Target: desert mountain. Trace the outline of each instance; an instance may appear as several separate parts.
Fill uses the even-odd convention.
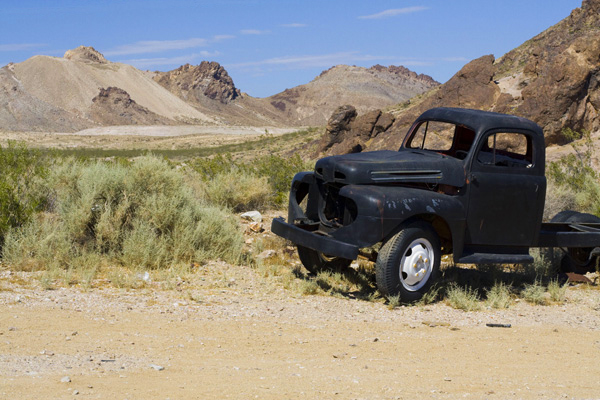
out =
[[[440,84],[427,75],[419,75],[403,67],[392,66],[388,68],[377,65],[370,68],[342,65],[338,65],[323,72],[310,83],[286,90],[267,99],[273,107],[281,111],[288,121],[298,121],[303,125],[322,125],[336,108],[344,104],[354,104],[359,113],[396,104],[426,91]]]
[[[310,83],[292,88],[267,98],[254,98],[241,92],[234,84],[231,78],[222,66],[215,62],[203,62],[197,66],[185,65],[170,72],[157,72],[154,78],[161,85],[182,99],[207,114],[216,116],[228,123],[256,124],[277,123],[288,125],[323,125],[336,108],[347,103],[357,104],[357,110],[361,112],[397,104],[438,85],[431,77],[417,74],[401,66],[383,67],[379,65],[369,68],[340,65],[324,71]]]
[[[323,125],[334,109],[346,102],[355,102],[359,111],[394,105],[424,91],[437,84],[429,77],[416,74],[403,67],[386,67],[376,66],[369,69],[356,67],[338,66],[326,71],[309,83],[268,98],[254,98],[241,92],[223,67],[215,62],[203,62],[196,66],[187,64],[170,72],[155,72],[141,71],[129,65],[111,62],[92,47],[81,46],[65,53],[64,57],[35,56],[23,62],[0,68],[0,129],[32,131],[57,131],[70,132],[96,126],[123,125],[223,124],[261,126],[270,125]]]
[[[583,0],[581,8],[576,9],[566,18],[498,59],[490,54],[472,61],[466,65],[446,83],[433,89],[417,99],[413,99],[391,109],[396,121],[389,130],[375,137],[366,133],[346,134],[345,139],[339,139],[339,132],[328,132],[329,138],[324,138],[322,143],[329,143],[334,140],[342,143],[330,149],[328,153],[353,150],[397,149],[413,120],[421,113],[430,108],[439,106],[475,108],[519,115],[535,121],[543,128],[548,144],[564,142],[561,133],[564,128],[593,130],[600,130],[600,0]],[[356,142],[362,137],[360,145]]]
[[[91,47],[82,46],[76,49],[67,51],[63,58],[44,56],[35,56],[23,62],[4,67],[0,79],[5,90],[0,92],[0,103],[4,103],[0,121],[0,127],[4,129],[63,131],[75,131],[83,128],[117,122],[146,124],[151,120],[160,120],[183,123],[215,123],[214,119],[208,116],[163,88],[147,74],[129,65],[107,61],[104,56]],[[133,99],[140,113],[151,113],[147,122],[144,118],[129,118],[109,117],[107,103],[92,100],[102,98],[102,91],[108,88],[118,88]],[[104,109],[101,113],[99,107],[104,103]]]

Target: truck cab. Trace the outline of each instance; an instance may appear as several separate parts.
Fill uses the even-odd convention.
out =
[[[538,242],[546,192],[544,135],[541,128],[531,121],[520,117],[476,110],[453,108],[436,108],[424,112],[411,126],[399,151],[386,150],[326,157],[317,161],[314,171],[298,173],[294,178],[291,187],[287,221],[274,219],[271,231],[296,243],[301,261],[309,271],[346,266],[360,254],[368,254],[376,261],[377,285],[384,295],[400,295],[406,301],[417,300],[426,292],[439,273],[441,254],[450,254],[456,263],[513,263],[532,262],[528,249]]]

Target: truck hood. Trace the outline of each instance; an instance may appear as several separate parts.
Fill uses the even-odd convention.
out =
[[[401,183],[420,183],[443,184],[459,187],[465,186],[465,169],[463,161],[438,153],[427,151],[407,149],[402,149],[398,151],[378,151],[326,157],[316,162],[315,169],[316,175],[327,182],[336,182],[344,184],[378,184]]]

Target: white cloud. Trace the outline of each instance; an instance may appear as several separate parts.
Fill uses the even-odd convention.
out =
[[[240,33],[244,35],[261,35],[270,33],[270,31],[266,30],[248,29],[245,29],[240,31]]]
[[[233,39],[236,37],[233,35],[215,35],[213,38],[214,41],[219,41],[224,40]]]
[[[280,25],[281,27],[290,28],[301,28],[309,26],[307,24],[299,23],[290,23],[288,24],[284,24]]]
[[[409,7],[397,9],[390,9],[374,14],[362,16],[357,17],[360,19],[378,19],[391,17],[399,15],[413,13],[429,9],[428,7],[422,6],[415,6],[413,7]]]
[[[119,46],[111,50],[104,52],[105,56],[140,54],[153,53],[172,50],[180,50],[198,47],[203,47],[209,44],[209,40],[202,38],[189,38],[191,39],[156,41],[142,41],[130,44]]]
[[[431,58],[420,59],[409,57],[401,57],[390,55],[382,55],[362,54],[356,51],[350,51],[316,55],[301,55],[277,57],[262,60],[228,64],[226,66],[227,69],[251,69],[256,73],[264,73],[266,68],[285,69],[291,69],[328,68],[339,64],[354,65],[371,65],[379,63],[385,65],[401,65],[407,67],[429,67],[444,62],[452,62],[463,61],[463,57]]]
[[[383,56],[379,56],[364,54],[357,52],[340,52],[320,55],[307,55],[293,56],[277,57],[263,60],[232,64],[228,64],[228,67],[238,67],[275,66],[288,66],[297,69],[320,67],[330,67],[339,64],[350,64],[365,61],[384,61],[397,60],[397,57]],[[414,66],[417,61],[407,60],[407,65],[410,61]]]
[[[39,47],[43,46],[43,44],[35,43],[25,43],[21,44],[0,44],[0,51],[18,51],[27,50],[32,48]]]
[[[182,56],[172,57],[145,58],[141,59],[136,59],[122,60],[118,62],[129,64],[141,69],[147,69],[153,67],[168,65],[183,65],[188,63],[193,64],[208,58],[213,58],[221,54],[218,52],[214,52],[200,51],[202,52]]]

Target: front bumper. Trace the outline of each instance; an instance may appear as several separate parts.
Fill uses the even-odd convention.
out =
[[[337,240],[330,237],[315,233],[301,228],[292,224],[286,223],[283,218],[277,218],[272,221],[271,231],[279,236],[289,240],[298,245],[312,249],[328,255],[352,260],[358,258],[359,247],[354,245]]]

